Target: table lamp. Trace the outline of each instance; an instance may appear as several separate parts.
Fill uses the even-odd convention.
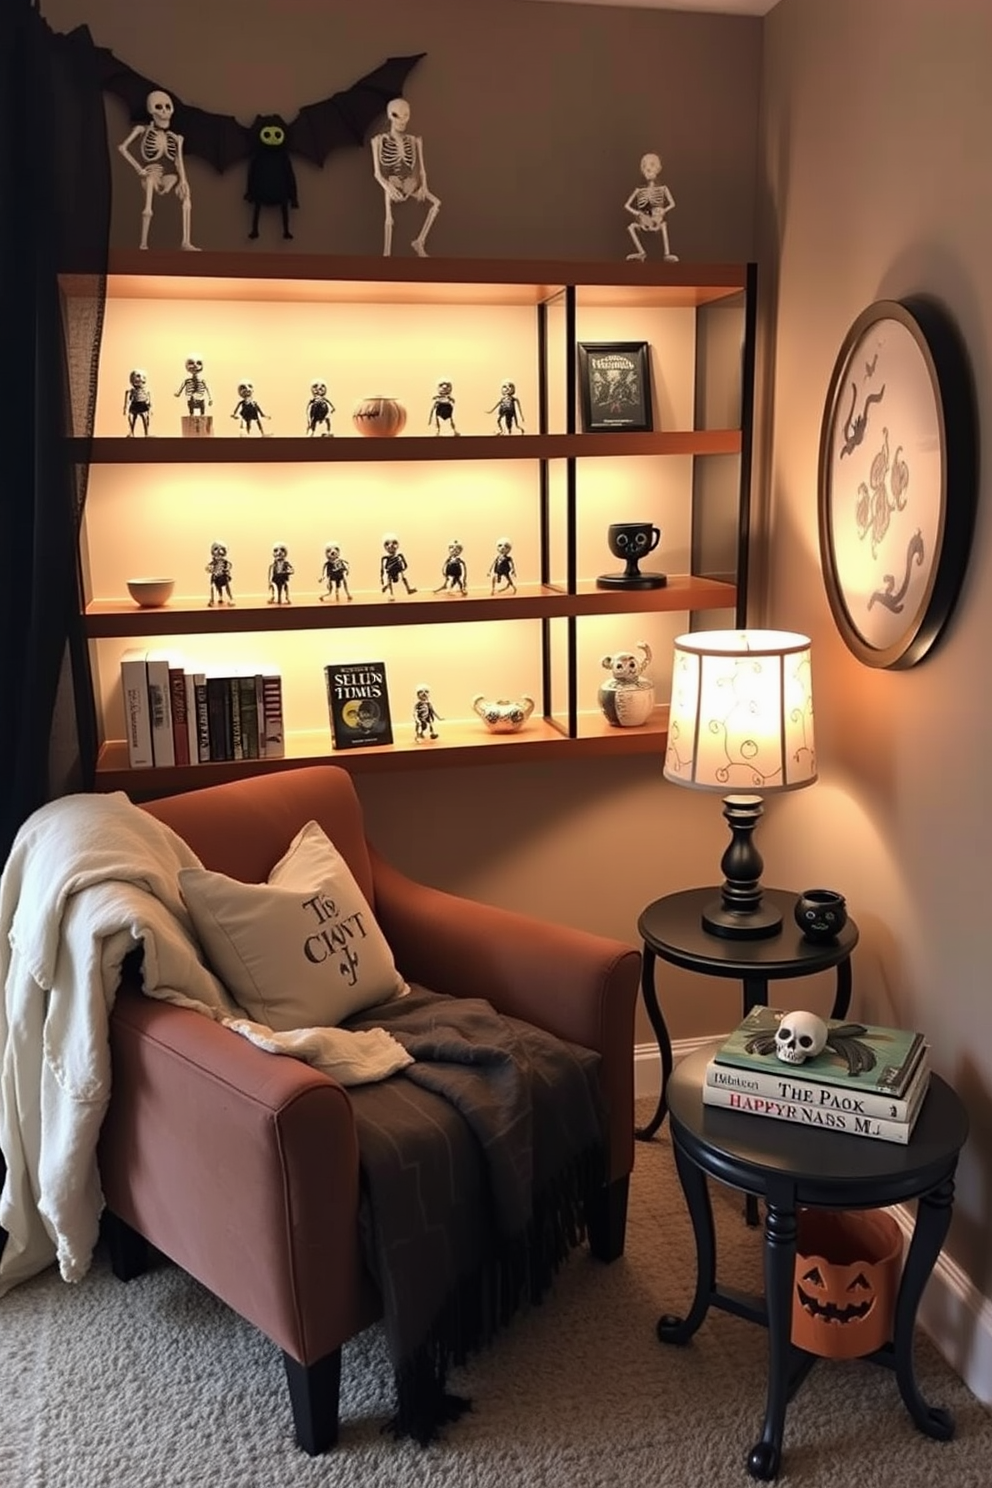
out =
[[[731,791],[724,798],[723,813],[733,835],[720,863],[725,879],[717,899],[703,907],[702,925],[712,935],[753,940],[778,934],[783,916],[776,903],[764,902],[760,878],[764,863],[753,839],[765,794],[812,785],[817,776],[813,724],[810,639],[784,630],[711,630],[682,635],[675,640],[665,779],[697,789]]]

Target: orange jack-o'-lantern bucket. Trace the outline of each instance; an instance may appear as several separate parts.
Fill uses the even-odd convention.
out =
[[[798,1347],[820,1356],[843,1359],[865,1356],[891,1341],[902,1260],[902,1232],[893,1217],[881,1210],[839,1211],[808,1209],[799,1212],[792,1322],[792,1340]]]

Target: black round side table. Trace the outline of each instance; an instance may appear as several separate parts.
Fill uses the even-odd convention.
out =
[[[801,1206],[868,1210],[918,1198],[916,1220],[898,1291],[892,1342],[866,1357],[895,1370],[899,1392],[915,1424],[925,1435],[946,1441],[953,1433],[953,1419],[946,1410],[926,1404],[914,1377],[912,1342],[918,1303],[950,1226],[957,1158],[969,1132],[966,1111],[954,1091],[935,1073],[908,1145],[828,1131],[705,1105],[701,1097],[706,1065],[717,1043],[681,1060],[670,1081],[668,1107],[675,1160],[692,1221],[697,1250],[697,1291],[686,1318],[664,1315],[656,1327],[661,1342],[684,1345],[699,1328],[711,1304],[769,1329],[769,1366],[766,1414],[761,1438],[750,1451],[746,1466],[753,1477],[770,1480],[778,1474],[787,1403],[817,1358],[790,1343],[798,1210]],[[764,1257],[765,1298],[748,1299],[717,1285],[715,1236],[706,1175],[765,1200]]]
[[[764,899],[777,902],[783,913],[783,928],[777,935],[761,939],[734,939],[714,935],[702,927],[701,913],[719,891],[707,886],[665,896],[648,905],[638,919],[638,931],[643,943],[641,992],[661,1055],[662,1077],[657,1107],[650,1121],[634,1134],[643,1141],[651,1138],[664,1120],[668,1085],[673,1063],[670,1037],[658,1000],[655,982],[656,957],[690,971],[741,979],[744,1016],[756,1005],[768,1005],[768,981],[775,979],[798,978],[836,967],[837,983],[831,1018],[845,1018],[850,1004],[852,984],[850,958],[859,938],[858,926],[850,917],[834,941],[817,944],[805,940],[792,915],[798,893],[779,889],[764,889]]]

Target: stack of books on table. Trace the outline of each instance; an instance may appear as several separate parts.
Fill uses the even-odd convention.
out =
[[[821,1054],[795,1065],[782,1061],[775,1052],[775,1036],[785,1012],[761,1006],[753,1008],[708,1062],[703,1089],[703,1103],[802,1125],[904,1144],[908,1142],[928,1089],[930,1072],[927,1046],[921,1033],[848,1021],[827,1020],[828,1044]]]

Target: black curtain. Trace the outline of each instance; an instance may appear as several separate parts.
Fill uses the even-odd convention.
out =
[[[94,46],[86,26],[66,35],[52,32],[31,0],[2,0],[0,7],[0,462],[0,530],[5,561],[0,593],[0,863],[4,862],[19,824],[38,806],[66,789],[92,786],[96,740],[86,645],[79,618],[78,529],[84,502],[105,294],[111,193],[106,124]],[[69,317],[63,322],[59,275],[74,275]],[[66,434],[78,440],[70,454]]]

